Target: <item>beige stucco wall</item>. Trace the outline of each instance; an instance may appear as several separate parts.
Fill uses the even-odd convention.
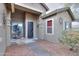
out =
[[[45,21],[39,17],[38,24],[39,24],[38,33],[39,36],[37,37],[40,39],[44,39],[45,37]]]
[[[7,44],[6,31],[6,23],[4,24],[3,20],[6,20],[6,15],[7,17],[6,13],[6,9],[4,4],[0,3],[0,55],[4,55],[4,54]]]
[[[57,40],[61,39],[61,35],[63,30],[65,20],[66,21],[67,21],[71,23],[71,18],[68,13],[69,12],[65,11],[60,13],[59,13],[55,15],[45,19],[40,20],[41,25],[40,23],[39,33],[39,37],[40,39],[44,39],[52,42],[60,42]],[[46,19],[54,19],[54,35],[52,34],[46,34]],[[59,23],[59,20],[60,16],[63,20],[62,24]],[[41,34],[41,35],[40,36],[40,34]]]

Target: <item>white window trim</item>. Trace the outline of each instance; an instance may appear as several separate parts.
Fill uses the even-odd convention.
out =
[[[54,19],[52,18],[47,18],[46,21],[46,34],[50,35],[54,35]],[[52,33],[48,33],[47,30],[47,22],[49,21],[52,20]]]

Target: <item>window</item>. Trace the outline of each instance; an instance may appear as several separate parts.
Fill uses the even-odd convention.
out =
[[[65,22],[65,30],[72,28],[71,27],[71,23],[69,22]]]
[[[49,35],[54,35],[54,20],[51,16],[50,18],[47,18],[46,21],[46,34]]]
[[[48,20],[50,21],[47,21],[47,33],[52,33],[52,20]]]

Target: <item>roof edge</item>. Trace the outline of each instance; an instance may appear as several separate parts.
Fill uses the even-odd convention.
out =
[[[69,7],[65,7],[63,8],[57,9],[53,11],[49,12],[51,13],[46,14],[42,14],[41,17],[41,18],[45,18],[49,17],[53,15],[57,15],[56,14],[64,11],[68,11],[69,14],[73,21],[75,19],[71,10]]]
[[[40,3],[46,10],[47,12],[49,9],[45,3]]]

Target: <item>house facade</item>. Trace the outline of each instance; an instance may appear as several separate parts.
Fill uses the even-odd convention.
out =
[[[71,8],[65,7],[67,8],[61,8],[50,12],[46,14],[44,14],[41,16],[44,21],[43,27],[44,37],[43,35],[44,39],[45,39],[51,42],[53,42],[60,43],[58,42],[62,39],[62,35],[63,31],[68,30],[72,29],[71,28],[71,23],[74,19],[73,15],[70,9]]]
[[[24,3],[26,4],[22,3],[14,3],[13,5],[9,4],[0,4],[0,34],[1,32],[0,37],[0,55],[3,55],[7,46],[10,46],[13,42],[13,44],[16,43],[27,43],[32,42],[36,40],[47,40],[53,42],[58,42],[61,37],[62,31],[66,29],[67,28],[69,28],[70,30],[71,26],[70,25],[73,18],[73,17],[69,8],[66,9],[62,8],[64,9],[59,9],[46,14],[46,13],[48,9],[48,8],[45,4],[41,3]]]

